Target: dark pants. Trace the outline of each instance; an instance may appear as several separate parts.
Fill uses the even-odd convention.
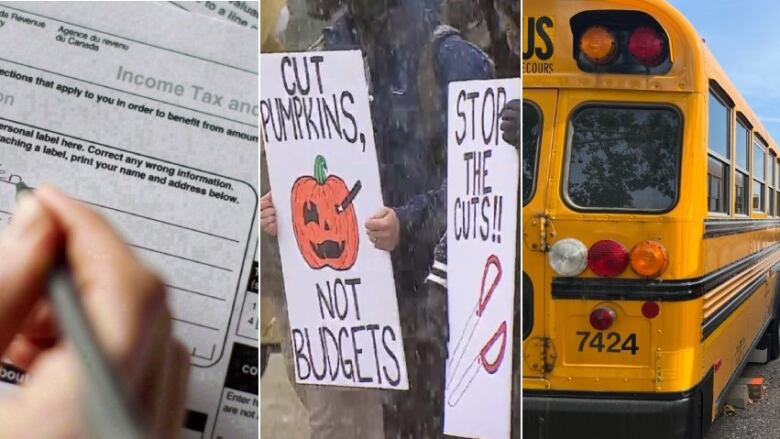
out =
[[[443,432],[444,368],[445,360],[434,348],[426,343],[411,342],[405,339],[405,349],[409,382],[409,390],[404,392],[400,391],[393,391],[388,393],[383,401],[385,433],[386,439],[439,439],[444,437]]]
[[[404,344],[410,388],[407,392],[393,391],[388,393],[383,401],[384,409],[385,435],[386,439],[439,439],[454,438],[443,434],[445,369],[447,357],[447,343],[448,339],[446,289],[436,284],[424,286],[425,298],[413,306],[404,309],[406,318],[402,318],[404,329]]]

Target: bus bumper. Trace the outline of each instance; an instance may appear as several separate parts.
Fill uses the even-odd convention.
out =
[[[593,393],[533,391],[523,392],[523,438],[530,439],[621,439],[625,438],[636,439],[701,439],[706,433],[712,420],[712,384],[710,375],[697,386],[689,391],[674,395],[647,394]]]

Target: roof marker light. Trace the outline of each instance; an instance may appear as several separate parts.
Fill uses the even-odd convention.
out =
[[[601,25],[594,25],[585,30],[580,39],[580,49],[587,59],[595,64],[601,65],[609,63],[614,57],[617,52],[618,44],[615,34],[606,27]]]

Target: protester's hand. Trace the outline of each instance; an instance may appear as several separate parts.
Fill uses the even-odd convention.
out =
[[[261,217],[261,226],[266,233],[273,236],[277,235],[277,230],[276,213],[270,190],[269,192],[262,196],[260,201]]]
[[[84,411],[85,383],[90,379],[69,340],[58,332],[52,310],[45,293],[47,273],[60,255],[68,261],[86,315],[99,343],[131,398],[136,401],[156,438],[176,438],[182,426],[189,366],[189,352],[171,335],[171,318],[166,303],[164,283],[143,265],[103,219],[84,205],[50,188],[43,187],[34,194],[23,198],[17,207],[11,224],[0,237],[0,350],[5,360],[28,371],[28,381],[6,399],[0,400],[0,437],[19,438],[78,439],[90,437]]]
[[[398,244],[400,237],[400,223],[397,214],[393,209],[386,207],[382,207],[379,211],[368,219],[365,225],[369,238],[376,248],[387,251],[393,251]]]
[[[504,141],[518,148],[520,147],[520,99],[516,99],[508,102],[501,111],[501,123],[500,127],[502,131],[502,137]]]

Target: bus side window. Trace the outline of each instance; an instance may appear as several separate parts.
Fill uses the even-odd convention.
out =
[[[767,189],[769,209],[767,213],[771,216],[776,216],[776,207],[774,194],[776,186],[777,169],[776,168],[776,156],[774,152],[770,152],[767,163],[767,184],[768,190]]]
[[[736,141],[735,188],[735,212],[739,215],[749,215],[748,207],[749,193],[749,168],[748,160],[750,149],[751,140],[750,135],[750,129],[746,127],[746,124],[739,115],[737,119]]]
[[[766,172],[766,150],[767,148],[757,136],[754,136],[753,165],[753,176],[754,180],[753,185],[753,211],[760,212],[766,212],[765,192]]]
[[[771,195],[776,198],[776,204],[775,206],[776,210],[775,215],[780,217],[780,158],[775,163],[775,168],[778,173],[775,177],[778,177],[775,182],[776,193]]]
[[[708,211],[729,214],[729,197],[730,153],[730,141],[731,110],[715,92],[711,91],[709,97],[709,115],[708,148],[709,152],[708,163]]]

